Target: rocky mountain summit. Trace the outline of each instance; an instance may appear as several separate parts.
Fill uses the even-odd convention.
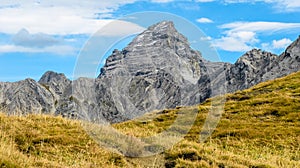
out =
[[[147,111],[174,107],[185,104],[185,105],[198,103],[209,97],[208,84],[208,72],[204,64],[204,60],[199,52],[191,49],[189,44],[186,38],[176,30],[172,22],[162,22],[148,28],[148,29],[138,36],[125,48],[121,51],[115,50],[111,56],[107,60],[98,78],[101,90],[105,91],[98,94],[105,95],[109,89],[109,96],[102,97],[98,99],[100,104],[110,104],[109,109],[105,109],[102,113],[110,114],[108,118],[113,118],[114,112],[117,111],[125,114],[131,118],[137,115],[141,115]],[[206,82],[207,85],[198,90],[200,78],[202,81],[201,86]],[[194,96],[190,96],[192,90]],[[128,113],[130,110],[132,113]]]
[[[45,113],[100,122],[118,122],[130,119],[156,109],[172,108],[182,105],[191,105],[199,103],[212,96],[229,92],[245,89],[264,81],[281,77],[300,70],[300,37],[293,43],[279,56],[258,49],[254,49],[246,53],[233,64],[218,62],[211,62],[204,59],[199,51],[192,49],[186,37],[179,33],[172,22],[164,21],[152,26],[140,34],[126,47],[122,51],[114,50],[107,60],[99,75],[96,79],[81,78],[71,81],[62,74],[50,71],[45,73],[38,82],[30,79],[13,83],[0,82],[0,110],[9,114]]]

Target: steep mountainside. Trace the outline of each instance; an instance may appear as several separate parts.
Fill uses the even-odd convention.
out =
[[[107,89],[110,95],[101,97],[99,101],[101,111],[106,114],[108,118],[112,118],[116,115],[122,114],[132,118],[143,113],[157,109],[171,108],[183,104],[194,104],[199,103],[210,96],[210,92],[209,88],[210,82],[207,70],[203,59],[200,53],[190,48],[190,46],[186,38],[176,30],[172,22],[162,22],[148,28],[148,29],[138,36],[125,48],[121,51],[115,50],[112,55],[108,58],[104,67],[103,67],[99,76],[99,95],[103,95],[107,94]],[[101,108],[105,104],[110,104],[109,108],[105,109]],[[118,114],[114,114],[117,110]]]
[[[199,52],[192,49],[186,37],[179,33],[172,22],[164,21],[152,26],[140,34],[126,47],[122,51],[114,50],[111,56],[109,56],[97,79],[80,78],[74,81],[68,80],[65,75],[47,71],[38,82],[30,79],[13,83],[0,83],[0,110],[12,114],[43,113],[47,113],[100,122],[118,122],[130,119],[156,109],[173,108],[180,105],[194,105],[220,93],[231,92],[248,88],[258,83],[283,76],[300,70],[300,38],[290,45],[284,53],[278,56],[271,53],[255,49],[246,53],[234,64],[218,62],[210,62],[204,59]]]

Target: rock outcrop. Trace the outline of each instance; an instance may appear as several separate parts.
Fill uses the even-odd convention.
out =
[[[53,94],[48,88],[41,85],[32,79],[25,79],[25,80],[13,83],[0,83],[0,110],[9,114],[18,115],[26,114],[31,113],[43,113],[54,114],[55,108],[54,109],[55,99]]]
[[[51,72],[53,71],[47,71],[40,79],[38,82],[40,84],[45,87],[52,92],[56,99],[59,99],[65,92],[66,94],[66,89],[70,87],[71,81],[68,79],[67,79],[65,75],[61,73]]]
[[[126,47],[122,51],[116,50],[108,58],[97,79],[80,78],[71,82],[62,74],[49,71],[45,73],[38,82],[31,79],[13,83],[0,83],[0,110],[9,114],[48,113],[78,119],[82,119],[99,122],[118,122],[130,119],[156,109],[173,108],[177,106],[197,104],[212,96],[225,92],[232,92],[245,89],[264,81],[281,77],[300,70],[300,37],[286,49],[284,53],[279,56],[258,49],[254,49],[246,53],[233,64],[218,62],[209,62],[202,57],[200,52],[192,49],[187,39],[176,30],[173,22],[163,21],[152,26],[139,35]]]
[[[254,49],[246,53],[238,59],[236,63],[227,67],[226,74],[227,88],[227,92],[232,92],[245,89],[255,85],[261,82],[285,76],[292,73],[300,70],[300,35],[299,38],[288,47],[285,52],[278,56],[269,52],[263,51],[259,49]]]
[[[264,80],[263,76],[272,68],[272,63],[279,57],[269,52],[266,52],[259,49],[254,49],[246,53],[236,61],[236,63],[228,67],[226,72],[227,90],[229,92],[233,92],[238,90],[242,90],[250,87],[263,81]]]
[[[285,76],[293,72],[296,72],[300,70],[300,35],[299,38],[290,45],[287,48],[284,53],[283,53],[278,57],[277,57],[275,61],[271,62],[269,67],[265,74],[262,78],[262,81],[264,81],[277,78],[280,77]]]

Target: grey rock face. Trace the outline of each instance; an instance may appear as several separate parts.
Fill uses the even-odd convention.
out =
[[[234,64],[227,67],[226,70],[227,92],[232,92],[245,89],[255,85],[261,82],[285,76],[292,73],[300,70],[300,37],[288,47],[285,52],[278,56],[269,52],[262,51],[257,49],[253,49],[245,54]]]
[[[200,78],[205,81],[203,77],[207,75],[207,70],[203,64],[204,59],[201,57],[200,53],[190,48],[187,40],[183,35],[176,31],[172,22],[161,22],[151,27],[138,36],[125,48],[121,51],[115,50],[111,56],[106,61],[105,65],[101,71],[99,78],[102,87],[106,84],[104,88],[100,90],[99,95],[106,95],[100,98],[100,108],[103,103],[103,113],[109,119],[114,121],[114,115],[120,115],[125,116],[129,119],[155,109],[172,108],[183,104],[188,105],[201,102],[200,99],[193,98],[188,94],[193,90],[201,93],[203,99],[208,97],[207,92],[197,89]],[[105,108],[107,103],[109,108]]]
[[[126,47],[122,51],[116,50],[107,59],[97,79],[82,78],[72,81],[68,80],[65,75],[47,71],[38,82],[31,79],[13,83],[0,83],[0,110],[9,114],[47,113],[72,118],[100,122],[118,122],[134,118],[152,110],[170,108],[182,105],[192,105],[197,104],[212,96],[222,93],[226,90],[224,83],[227,85],[227,93],[245,89],[264,81],[281,77],[300,70],[300,37],[288,47],[284,53],[278,56],[271,53],[255,49],[246,53],[234,64],[219,62],[210,62],[204,59],[198,51],[193,50],[185,37],[176,30],[172,22],[164,21],[150,27],[138,36]]]
[[[204,60],[201,56],[200,53],[191,49],[187,40],[184,36],[176,31],[172,22],[162,22],[155,25],[136,37],[126,48],[121,51],[115,50],[112,55],[108,58],[104,67],[101,72],[99,79],[103,76],[114,76],[117,74],[124,73],[121,75],[140,76],[146,76],[159,71],[159,70],[163,70],[167,72],[172,72],[174,77],[176,78],[178,82],[187,82],[196,83],[201,75],[200,62]]]
[[[299,38],[295,41],[289,46],[288,47],[285,52],[280,55],[280,56],[276,58],[276,60],[270,63],[270,67],[266,73],[267,74],[263,75],[262,80],[264,81],[277,78],[280,77],[285,76],[293,72],[296,72],[300,70],[300,35]]]
[[[272,64],[271,63],[275,61],[277,58],[277,56],[271,53],[263,51],[256,49],[252,49],[254,50],[249,51],[239,58],[236,63],[227,68],[226,76],[227,84],[227,88],[228,92],[233,92],[237,90],[242,90],[250,87],[263,81],[263,75],[267,72],[272,68]]]
[[[55,109],[54,106],[54,96],[47,88],[42,86],[32,79],[25,79],[25,80],[13,83],[1,83],[0,92],[0,111],[3,111],[9,114],[18,115],[22,115],[32,113],[49,113],[53,114]]]
[[[67,88],[70,87],[71,81],[68,79],[67,79],[65,75],[61,73],[51,72],[53,71],[48,71],[40,78],[41,79],[37,82],[48,89],[54,94],[56,99],[59,99],[62,94],[65,93]]]

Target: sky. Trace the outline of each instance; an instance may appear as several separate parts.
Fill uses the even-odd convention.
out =
[[[184,19],[204,33],[206,39],[217,52],[221,61],[233,63],[246,52],[254,48],[258,48],[280,55],[287,46],[297,39],[300,34],[300,0],[189,0],[185,1],[171,0],[113,0],[107,1],[83,0],[0,0],[0,81],[7,81],[12,82],[28,78],[38,79],[48,70],[65,73],[68,78],[73,79],[75,70],[79,61],[90,59],[84,54],[95,34],[101,34],[102,42],[89,49],[89,53],[102,55],[93,50],[106,46],[106,57],[114,48],[123,49],[136,34],[146,29],[155,19],[147,19],[131,22],[130,19],[118,20],[136,13],[141,13],[149,11],[156,12],[165,12]],[[96,77],[104,60],[97,60],[92,62],[98,70],[93,74],[80,74],[81,76]],[[175,24],[176,28],[184,30],[185,24]],[[191,36],[182,32],[193,43]],[[108,44],[114,44],[107,50]],[[109,30],[104,29],[109,24]],[[131,34],[126,38],[119,38]],[[158,20],[161,15],[157,15]]]

